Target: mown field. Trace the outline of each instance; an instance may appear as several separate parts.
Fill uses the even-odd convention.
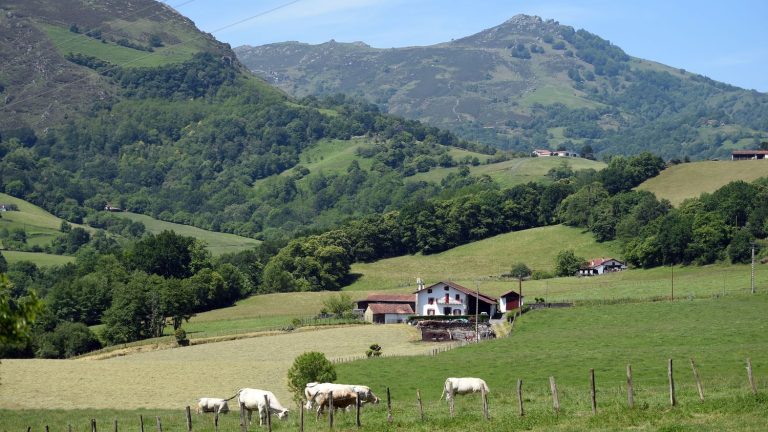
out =
[[[413,342],[417,337],[413,328],[405,325],[379,326],[363,325],[294,332],[134,354],[102,360],[81,359],[77,360],[4,360],[0,366],[0,408],[15,410],[38,409],[182,409],[202,396],[229,397],[240,387],[252,387],[270,389],[287,404],[289,399],[286,386],[286,374],[295,357],[306,351],[322,351],[331,359],[363,354],[370,344],[379,343],[387,354],[414,355],[429,352],[434,345]],[[4,424],[3,415],[0,419],[0,431]]]
[[[126,218],[143,223],[147,231],[156,234],[166,230],[173,231],[177,234],[196,238],[207,243],[207,249],[215,256],[231,252],[237,252],[251,248],[261,243],[257,240],[228,233],[214,232],[191,226],[169,222],[159,220],[146,215],[127,212],[117,213],[116,216]]]
[[[394,424],[387,427],[385,404],[364,408],[362,418],[364,430],[569,430],[714,431],[731,430],[762,431],[768,422],[768,322],[763,319],[768,302],[766,293],[669,302],[591,306],[529,312],[519,321],[511,337],[460,348],[433,356],[385,358],[338,364],[339,382],[366,383],[381,397],[391,390]],[[59,429],[72,422],[76,430],[88,430],[89,418],[99,419],[101,427],[111,427],[115,417],[124,428],[137,427],[139,414],[153,427],[156,415],[162,417],[164,431],[185,431],[183,407],[200,394],[229,396],[240,384],[276,388],[284,381],[284,371],[277,363],[302,351],[324,344],[327,351],[356,348],[373,337],[386,348],[403,346],[392,341],[382,342],[386,335],[366,333],[401,328],[389,326],[367,326],[253,339],[156,352],[102,361],[4,361],[0,371],[4,387],[0,395],[0,427],[8,430],[41,429],[47,424]],[[489,383],[490,422],[482,418],[478,396],[465,396],[456,402],[456,419],[450,420],[446,402],[437,402],[446,376],[480,376]],[[667,358],[674,359],[677,407],[668,406]],[[636,408],[626,409],[626,364],[632,364]],[[699,402],[688,361],[695,358],[703,382],[705,402]],[[598,415],[591,416],[588,381],[589,368],[595,369]],[[547,377],[556,377],[561,407],[559,415],[553,414]],[[336,430],[355,430],[353,413],[338,413]],[[749,356],[755,373],[758,396],[751,395],[744,367]],[[517,416],[516,379],[523,379],[525,417]],[[194,430],[213,430],[211,416],[194,416]],[[297,430],[295,411],[287,421],[275,421],[274,430]],[[222,430],[237,429],[237,411],[222,417]],[[415,390],[420,389],[427,421],[419,421]],[[327,430],[327,423],[307,420],[306,431]],[[50,378],[18,384],[32,374]],[[285,405],[291,405],[285,393],[278,393]]]
[[[470,172],[474,175],[488,175],[504,187],[508,187],[529,182],[547,182],[552,181],[545,176],[549,170],[558,166],[565,160],[573,170],[590,169],[600,170],[606,166],[603,162],[594,161],[581,158],[542,157],[540,158],[518,158],[493,164],[470,167]],[[459,171],[457,166],[450,168],[436,168],[424,173],[420,173],[408,178],[413,180],[417,180],[438,182],[444,178],[450,173]]]
[[[760,177],[768,176],[768,161],[762,160],[752,161],[711,161],[695,162],[676,165],[666,169],[657,176],[648,180],[639,186],[638,189],[651,191],[659,198],[666,198],[674,205],[680,204],[684,199],[696,197],[705,192],[710,193],[732,181],[741,180],[750,182]]]

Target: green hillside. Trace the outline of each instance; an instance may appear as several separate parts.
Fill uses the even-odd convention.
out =
[[[334,40],[315,45],[298,42],[285,42],[253,47],[246,45],[234,49],[240,60],[255,73],[296,97],[339,93],[362,95],[388,112],[452,130],[464,138],[526,153],[535,148],[566,148],[579,151],[588,143],[597,154],[637,154],[647,149],[668,159],[688,156],[696,158],[726,157],[733,148],[749,148],[768,138],[768,94],[743,90],[675,67],[632,57],[600,36],[537,16],[517,15],[498,25],[471,35],[435,45],[397,48],[374,48],[362,42],[340,43]]]
[[[518,158],[496,163],[469,167],[472,175],[488,175],[500,185],[507,187],[529,182],[546,182],[550,180],[545,176],[550,169],[557,167],[565,161],[573,170],[590,169],[600,170],[605,167],[605,163],[581,158],[571,158],[542,157],[538,158]],[[417,174],[409,179],[415,180],[439,182],[450,173],[458,172],[458,167],[450,168],[437,168],[424,173]]]
[[[206,243],[208,249],[215,256],[227,253],[236,252],[252,248],[260,243],[258,240],[226,233],[222,233],[210,231],[191,226],[158,220],[149,216],[145,215],[128,212],[118,213],[118,216],[130,219],[134,221],[143,223],[147,231],[152,233],[157,234],[163,231],[173,231],[177,234],[198,239]]]
[[[650,191],[658,197],[667,199],[674,205],[680,204],[684,199],[697,197],[704,192],[710,193],[730,182],[740,180],[750,182],[760,177],[768,176],[768,162],[760,160],[752,161],[708,161],[680,164],[667,168],[658,175],[644,182],[637,189]]]

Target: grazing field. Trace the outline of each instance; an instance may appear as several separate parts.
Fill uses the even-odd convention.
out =
[[[549,170],[558,166],[565,160],[573,170],[590,169],[600,170],[606,166],[604,163],[580,158],[539,157],[537,158],[517,158],[493,164],[470,167],[470,172],[474,175],[481,175],[486,174],[505,187],[531,182],[542,182],[546,183],[552,180],[545,176]],[[458,167],[450,168],[436,168],[424,173],[417,174],[408,178],[413,180],[430,181],[438,182],[452,172],[458,172]]]
[[[301,153],[300,158],[300,164],[309,169],[311,173],[338,174],[346,173],[346,171],[352,161],[356,160],[363,169],[369,169],[373,161],[371,158],[362,158],[356,154],[357,149],[366,144],[371,143],[366,138],[354,138],[349,140],[337,140],[325,139],[321,140],[315,145]],[[286,175],[293,173],[295,170],[286,170],[281,174]]]
[[[751,160],[749,161],[708,161],[679,164],[666,169],[657,176],[648,180],[639,186],[638,189],[651,191],[659,198],[666,198],[674,205],[680,204],[684,199],[696,197],[705,192],[710,193],[732,181],[741,180],[750,182],[760,177],[768,176],[768,160]]]
[[[427,281],[434,282],[445,279],[469,283],[468,287],[474,287],[474,281],[496,277],[510,270],[515,263],[524,261],[532,270],[553,270],[555,257],[560,250],[572,248],[577,255],[587,257],[616,256],[618,252],[618,245],[612,242],[602,243],[595,242],[591,234],[582,232],[580,229],[557,225],[503,234],[462,246],[434,255],[422,255],[404,256],[367,263],[353,264],[351,272],[362,276],[345,290],[377,291],[395,289],[415,289],[415,278],[420,277]]]
[[[383,347],[385,354],[415,355],[428,352],[434,345],[413,342],[417,335],[412,327],[404,325],[374,326],[368,325],[292,332],[282,334],[149,352],[101,360],[3,360],[0,370],[1,389],[0,394],[0,408],[16,410],[48,408],[53,409],[181,409],[203,396],[229,397],[240,387],[270,388],[287,405],[289,400],[286,384],[286,373],[296,356],[307,351],[323,351],[330,359],[363,354],[370,344],[377,343]]]
[[[43,267],[67,264],[75,261],[75,257],[42,253],[15,251],[2,251],[2,255],[6,258],[7,262],[11,264],[21,261],[28,261],[32,262],[38,266]]]
[[[432,356],[372,359],[338,364],[339,382],[369,384],[377,395],[385,398],[387,386],[391,389],[394,423],[386,425],[386,403],[363,408],[362,421],[364,430],[480,430],[563,430],[720,431],[724,430],[763,431],[768,421],[768,322],[762,318],[768,305],[767,294],[728,296],[716,299],[577,307],[567,309],[534,311],[523,316],[510,337],[468,346]],[[156,415],[162,418],[164,431],[186,431],[182,408],[201,395],[229,397],[238,386],[283,387],[287,358],[322,344],[324,352],[339,350],[356,351],[358,346],[375,339],[386,349],[412,352],[417,346],[404,341],[401,332],[394,341],[370,332],[411,330],[400,326],[365,326],[260,338],[143,354],[102,361],[4,361],[0,371],[4,388],[0,395],[0,427],[9,430],[42,430],[46,424],[60,430],[69,422],[78,430],[89,430],[89,419],[98,419],[100,429],[111,428],[113,419],[118,419],[122,428],[136,428],[141,414],[147,427],[154,427]],[[489,383],[490,422],[482,418],[478,395],[457,398],[455,419],[450,419],[446,402],[437,402],[446,376],[479,376]],[[669,407],[666,370],[668,358],[674,359],[677,407]],[[626,408],[626,364],[632,364],[635,395],[635,409]],[[595,369],[598,415],[591,415],[588,381],[589,368]],[[700,403],[688,361],[695,358],[702,379],[705,401]],[[561,408],[558,415],[553,414],[548,377],[556,377]],[[355,430],[353,413],[337,412],[336,430]],[[275,430],[297,430],[297,416],[295,409],[286,422],[273,418]],[[758,395],[752,396],[744,368],[748,356],[752,362]],[[522,378],[525,416],[518,417],[515,381]],[[213,431],[211,415],[194,417],[194,430]],[[237,430],[237,410],[221,418],[222,430]],[[316,422],[308,415],[305,430],[320,431],[328,429],[327,422]],[[420,389],[427,420],[420,422],[415,390]],[[294,408],[284,391],[277,393],[284,405]],[[23,376],[47,376],[46,382]]]
[[[57,217],[38,206],[21,199],[13,197],[4,193],[0,193],[0,202],[4,204],[13,204],[18,207],[18,211],[8,211],[0,213],[0,229],[6,229],[10,231],[21,228],[27,233],[27,244],[32,245],[44,246],[48,245],[57,237],[61,234],[60,229],[63,219]],[[92,231],[92,229],[81,225],[73,224],[73,226],[80,226]]]
[[[177,234],[196,238],[207,243],[207,249],[215,256],[231,252],[236,252],[248,249],[258,245],[260,241],[253,239],[232,234],[210,231],[191,226],[169,222],[159,220],[146,215],[126,212],[116,214],[118,217],[122,217],[141,222],[145,225],[147,231],[156,234],[166,230],[173,231]]]

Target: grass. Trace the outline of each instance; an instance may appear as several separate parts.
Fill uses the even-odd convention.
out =
[[[179,63],[190,59],[192,55],[201,50],[194,44],[188,44],[156,48],[154,52],[143,51],[121,46],[111,42],[107,43],[82,35],[78,35],[63,27],[45,24],[39,24],[56,47],[60,54],[77,53],[95,57],[119,65],[123,65],[127,67],[156,67],[171,63]]]
[[[764,338],[768,325],[763,313],[768,306],[768,294],[730,296],[718,299],[579,307],[529,312],[519,321],[510,337],[467,346],[433,356],[393,357],[336,364],[339,382],[367,384],[382,398],[391,389],[393,425],[387,425],[385,403],[362,410],[362,423],[365,430],[481,430],[583,431],[590,430],[689,431],[763,431],[768,420],[768,339]],[[287,359],[302,351],[320,347],[330,355],[340,351],[360,352],[359,347],[375,339],[388,352],[416,353],[425,346],[407,343],[406,326],[367,326],[299,333],[175,349],[99,361],[4,360],[1,370],[4,389],[0,396],[0,428],[6,430],[43,429],[46,424],[57,430],[69,423],[78,431],[90,430],[89,419],[96,418],[101,429],[112,427],[115,418],[123,428],[136,428],[141,414],[147,427],[154,427],[156,415],[161,417],[164,431],[186,431],[183,408],[202,395],[228,397],[241,385],[273,389],[283,386]],[[437,401],[446,376],[479,376],[488,381],[491,421],[483,420],[477,395],[457,398],[455,419],[450,419],[446,403]],[[668,406],[667,358],[674,359],[677,407]],[[636,408],[626,409],[626,364],[632,364]],[[588,369],[595,369],[598,414],[592,416],[589,403]],[[688,361],[695,358],[703,382],[705,401],[699,402]],[[557,416],[552,411],[548,377],[556,377],[561,408]],[[338,412],[335,425],[337,430],[355,430],[353,413]],[[743,366],[748,356],[752,363],[759,395],[751,395]],[[515,380],[523,379],[525,417],[518,417]],[[212,417],[193,415],[193,430],[213,430]],[[287,421],[274,420],[274,430],[296,430],[297,415],[294,410]],[[237,430],[237,410],[220,418],[221,430]],[[420,389],[427,421],[419,421],[415,390]],[[308,416],[305,427],[309,431],[328,430],[327,422],[314,422]],[[276,394],[287,407],[294,409],[285,392]]]
[[[311,173],[338,174],[346,173],[347,169],[353,160],[358,161],[362,169],[369,170],[373,159],[358,157],[355,150],[368,143],[368,140],[363,138],[354,138],[349,140],[338,140],[324,139],[320,141],[314,146],[302,152],[300,156],[300,164],[309,169]],[[284,174],[292,173],[294,170],[286,170]]]
[[[405,291],[415,289],[415,278],[420,277],[429,283],[447,279],[467,283],[466,287],[474,287],[474,281],[480,279],[486,280],[506,272],[517,262],[523,262],[535,270],[553,270],[555,256],[562,249],[574,249],[577,255],[587,257],[614,256],[618,254],[618,245],[614,243],[596,243],[591,234],[583,232],[579,229],[558,225],[509,233],[500,235],[454,248],[438,254],[405,256],[382,260],[372,263],[358,263],[352,265],[351,272],[362,276],[346,290],[376,291],[397,289]]]
[[[44,267],[56,265],[62,265],[73,262],[75,261],[75,257],[42,253],[15,251],[2,251],[2,255],[6,258],[7,262],[11,264],[21,261],[30,261],[39,266]]]
[[[493,164],[470,167],[470,172],[474,175],[480,175],[487,174],[502,186],[507,187],[530,182],[540,182],[547,183],[551,181],[546,175],[549,170],[558,166],[564,159],[575,170],[586,169],[590,168],[599,170],[605,167],[605,163],[579,158],[573,158],[544,157],[540,158],[518,158]],[[425,173],[416,174],[408,179],[438,182],[444,178],[450,173],[459,171],[457,166],[450,168],[437,168]]]
[[[749,182],[761,177],[768,176],[768,161],[761,160],[753,161],[706,161],[681,164],[673,166],[663,171],[657,176],[648,180],[639,186],[638,189],[653,192],[658,198],[666,198],[674,205],[679,205],[684,199],[697,197],[704,192],[710,193],[730,182],[740,180]]]
[[[231,252],[236,252],[252,248],[261,243],[257,240],[228,233],[214,232],[191,226],[158,220],[149,216],[145,215],[127,212],[117,214],[117,216],[126,218],[143,223],[147,231],[157,234],[165,230],[171,230],[181,235],[193,237],[205,242],[209,251],[215,256]]]
[[[34,409],[121,409],[132,410],[144,408],[181,410],[203,396],[229,397],[237,388],[252,387],[272,390],[287,406],[289,399],[286,383],[286,374],[295,357],[307,351],[322,351],[330,358],[336,358],[362,354],[371,343],[379,343],[387,354],[416,355],[430,351],[434,345],[411,342],[417,337],[414,328],[406,325],[373,326],[366,325],[304,331],[155,351],[101,360],[3,360],[0,372],[3,390],[0,394],[0,409],[21,410]]]

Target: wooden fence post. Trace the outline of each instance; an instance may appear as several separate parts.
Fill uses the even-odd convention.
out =
[[[93,432],[97,432],[96,420],[95,419],[91,419],[91,431]]]
[[[45,425],[45,432],[50,432],[49,426],[47,425]]]
[[[673,372],[673,361],[670,357],[668,360],[668,375],[669,387],[670,403],[672,406],[676,406],[675,390]]]
[[[271,413],[271,409],[269,399],[267,394],[265,394],[264,397],[266,410],[267,412],[267,422],[268,432],[271,432],[272,430]]]
[[[590,389],[591,403],[592,411],[593,415],[597,413],[596,395],[595,380],[594,369],[590,369]]]
[[[391,398],[390,389],[391,388],[387,387],[387,420],[388,424],[393,422],[392,410],[391,403]]]
[[[560,406],[556,383],[554,376],[550,376],[549,379],[550,384],[550,388],[553,400],[553,407],[556,413],[559,413]]]
[[[300,415],[299,432],[304,432],[304,421],[305,413],[306,399],[304,403],[299,407]]]
[[[704,402],[704,394],[703,389],[698,371],[695,364],[694,359],[691,358],[690,361],[697,387],[698,392],[700,399],[700,401]]]
[[[143,415],[140,415],[140,432],[144,432],[144,424]]]
[[[453,418],[454,416],[454,399],[455,394],[451,385],[451,389],[449,391],[450,400],[449,403],[450,417]]]
[[[359,428],[361,427],[360,410],[361,404],[360,397],[360,393],[356,391],[355,409],[356,407],[356,427]]]
[[[632,369],[630,364],[628,364],[626,369],[627,373],[627,391],[628,405],[631,410],[634,406],[634,393],[633,386]]]
[[[69,424],[68,422],[67,427],[68,432],[72,432],[72,426],[70,422]]]
[[[420,420],[423,421],[424,421],[424,414],[422,401],[419,388],[418,390],[417,388],[417,400],[419,408],[420,414]]]
[[[118,420],[116,417],[114,420],[114,432],[118,432]]]
[[[162,427],[161,418],[158,416],[156,416],[157,430],[158,432],[162,432],[163,431]]]
[[[487,394],[484,387],[481,388],[482,408],[483,414],[486,420],[490,420],[488,405]]]
[[[523,402],[522,391],[522,380],[518,378],[517,383],[517,394],[518,402],[519,414],[521,417],[524,416]]]
[[[187,431],[190,432],[192,431],[192,422],[190,406],[186,406],[185,411],[186,411]]]
[[[329,393],[329,402],[328,406],[329,414],[329,425],[330,429],[333,429],[334,406],[334,402],[333,393],[331,390]]]
[[[756,395],[757,394],[757,390],[753,375],[751,360],[750,358],[747,358],[747,367],[746,365],[747,370],[749,383],[751,387],[752,393]]]
[[[244,403],[240,402],[239,404],[240,414],[240,425],[241,431],[246,432],[247,428],[245,416],[245,407]]]

